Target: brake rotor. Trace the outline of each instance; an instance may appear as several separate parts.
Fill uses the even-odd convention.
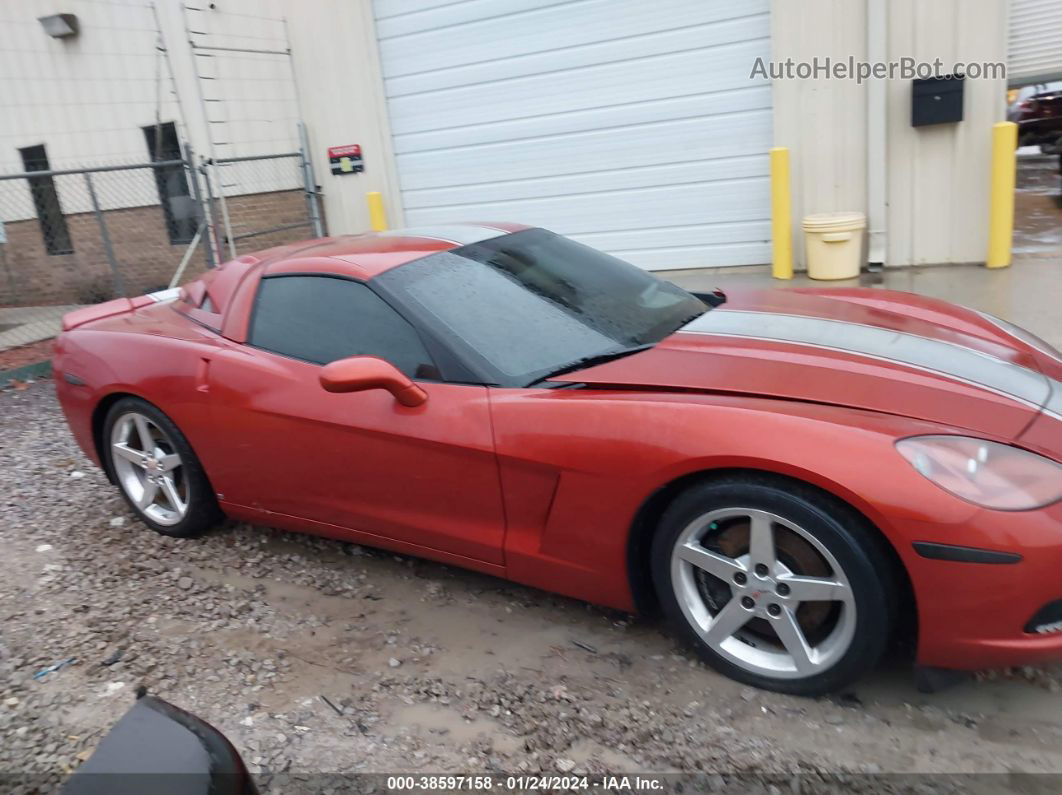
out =
[[[834,573],[816,549],[797,534],[782,525],[774,525],[774,540],[777,559],[795,575],[813,577],[829,577]],[[749,553],[750,546],[751,524],[747,517],[738,517],[732,520],[721,522],[701,541],[705,547],[736,560]],[[800,602],[795,615],[809,643],[813,645],[828,634],[836,619],[837,609],[834,602]],[[717,614],[733,596],[729,584],[698,568],[695,574],[701,595],[713,615]],[[777,643],[778,639],[768,621],[762,618],[753,618],[745,627],[748,633]]]

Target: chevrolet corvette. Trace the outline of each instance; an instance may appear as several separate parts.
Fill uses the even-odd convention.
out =
[[[176,290],[77,309],[65,316],[53,363],[59,397],[73,435],[150,529],[171,536],[196,536],[225,517],[333,537],[450,563],[620,610],[661,612],[706,662],[737,681],[792,694],[818,694],[842,688],[872,668],[901,632],[914,640],[916,664],[928,672],[1006,666],[1062,659],[1062,357],[1050,345],[1000,319],[927,297],[875,289],[751,289],[693,294],[620,260],[545,230],[509,224],[469,224],[320,239],[239,257]]]

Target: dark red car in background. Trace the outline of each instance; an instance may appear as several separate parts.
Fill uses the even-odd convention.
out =
[[[1062,88],[1035,94],[1015,102],[1008,111],[1008,120],[1018,124],[1018,138],[1019,146],[1038,145],[1044,154],[1062,154]]]

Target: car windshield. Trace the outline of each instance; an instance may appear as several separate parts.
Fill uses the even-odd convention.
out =
[[[654,344],[709,308],[704,302],[678,287],[617,258],[542,229],[530,229],[424,257],[381,275],[375,281],[405,304],[476,369],[488,373],[491,383],[522,387],[586,361],[622,354]]]

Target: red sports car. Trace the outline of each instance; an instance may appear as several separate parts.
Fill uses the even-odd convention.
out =
[[[780,691],[813,695],[841,687],[872,667],[900,627],[916,629],[918,663],[927,670],[1003,666],[1062,658],[1062,359],[1049,345],[999,319],[925,297],[873,289],[752,290],[694,295],[614,258],[542,229],[503,224],[449,226],[309,241],[235,259],[176,291],[79,309],[66,316],[54,359],[59,397],[77,442],[107,473],[145,523],[162,534],[190,537],[224,516],[339,538],[452,563],[622,610],[661,608],[706,661],[737,680]]]

